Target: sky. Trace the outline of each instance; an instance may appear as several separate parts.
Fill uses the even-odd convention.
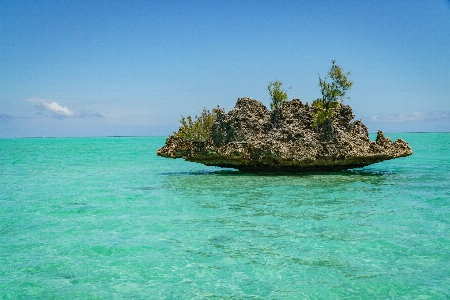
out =
[[[299,0],[209,1],[113,1],[44,1],[0,0],[0,137],[161,136],[167,136],[178,129],[181,116],[199,114],[203,108],[211,109],[219,105],[227,111],[231,110],[239,97],[255,98],[270,108],[270,96],[266,87],[271,81],[282,80],[290,99],[298,98],[309,103],[320,96],[319,76],[324,77],[330,69],[332,59],[348,73],[354,84],[345,103],[352,107],[356,119],[363,121],[372,133],[380,129],[386,132],[450,132],[450,1],[446,0],[314,1]]]

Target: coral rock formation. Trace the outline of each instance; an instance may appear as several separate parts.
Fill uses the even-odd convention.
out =
[[[233,109],[227,113],[219,109],[214,109],[215,119],[208,137],[205,141],[190,141],[173,135],[168,137],[165,145],[157,151],[157,155],[169,158],[182,158],[188,161],[201,163],[206,165],[233,168],[243,171],[286,172],[321,171],[333,171],[364,167],[371,164],[395,158],[407,156],[413,153],[409,145],[404,141],[400,139],[393,142],[389,138],[385,138],[383,132],[379,131],[375,143],[369,140],[367,128],[360,120],[352,121],[354,116],[350,107],[342,104],[338,107],[332,119],[328,119],[323,125],[316,126],[313,120],[313,107],[304,104],[298,99],[287,102],[281,109],[270,111],[259,101],[248,98],[240,98]]]

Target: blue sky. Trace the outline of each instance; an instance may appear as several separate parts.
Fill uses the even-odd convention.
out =
[[[228,111],[234,107],[237,98],[245,96],[260,100],[268,107],[270,102],[267,86],[270,81],[283,80],[290,99],[297,98],[310,103],[320,95],[318,75],[325,76],[333,59],[346,71],[351,71],[350,79],[354,82],[347,103],[351,105],[357,119],[362,119],[371,132],[442,131],[450,131],[450,2],[442,0],[426,1],[402,0],[360,1],[83,1],[8,1],[0,0],[0,137],[57,136],[167,135],[178,129],[180,116],[195,115],[205,107],[210,109],[219,105]]]

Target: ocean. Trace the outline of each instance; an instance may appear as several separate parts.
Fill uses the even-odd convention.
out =
[[[164,137],[40,138],[0,139],[0,299],[387,299],[450,299],[450,133],[404,133],[385,135],[394,138],[401,137],[410,144],[414,152],[412,156],[386,161],[360,169],[333,173],[311,173],[290,175],[242,174],[234,170],[157,157],[156,150],[165,144]]]

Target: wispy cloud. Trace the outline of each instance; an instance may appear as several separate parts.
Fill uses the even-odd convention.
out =
[[[34,99],[28,99],[29,102],[36,103],[36,107],[41,110],[48,112],[50,112],[52,117],[61,118],[73,118],[80,117],[82,118],[87,117],[104,118],[104,116],[98,112],[82,111],[77,111],[70,109],[66,106],[64,106],[55,101],[52,101],[44,99],[38,99],[32,98]]]
[[[17,120],[24,120],[28,119],[28,117],[22,116],[14,116],[4,113],[0,113],[0,121],[5,122],[7,122]]]
[[[14,117],[10,115],[4,113],[0,113],[0,121],[8,121],[14,119]]]
[[[394,114],[375,116],[371,116],[371,120],[375,122],[392,123],[410,122],[421,121],[439,121],[446,120],[450,121],[450,112],[433,112],[429,113],[423,112],[411,112],[413,113],[398,114]]]
[[[89,117],[99,118],[103,118],[105,117],[101,114],[97,112],[96,113],[87,111],[81,111],[77,113],[77,116],[82,118]]]

